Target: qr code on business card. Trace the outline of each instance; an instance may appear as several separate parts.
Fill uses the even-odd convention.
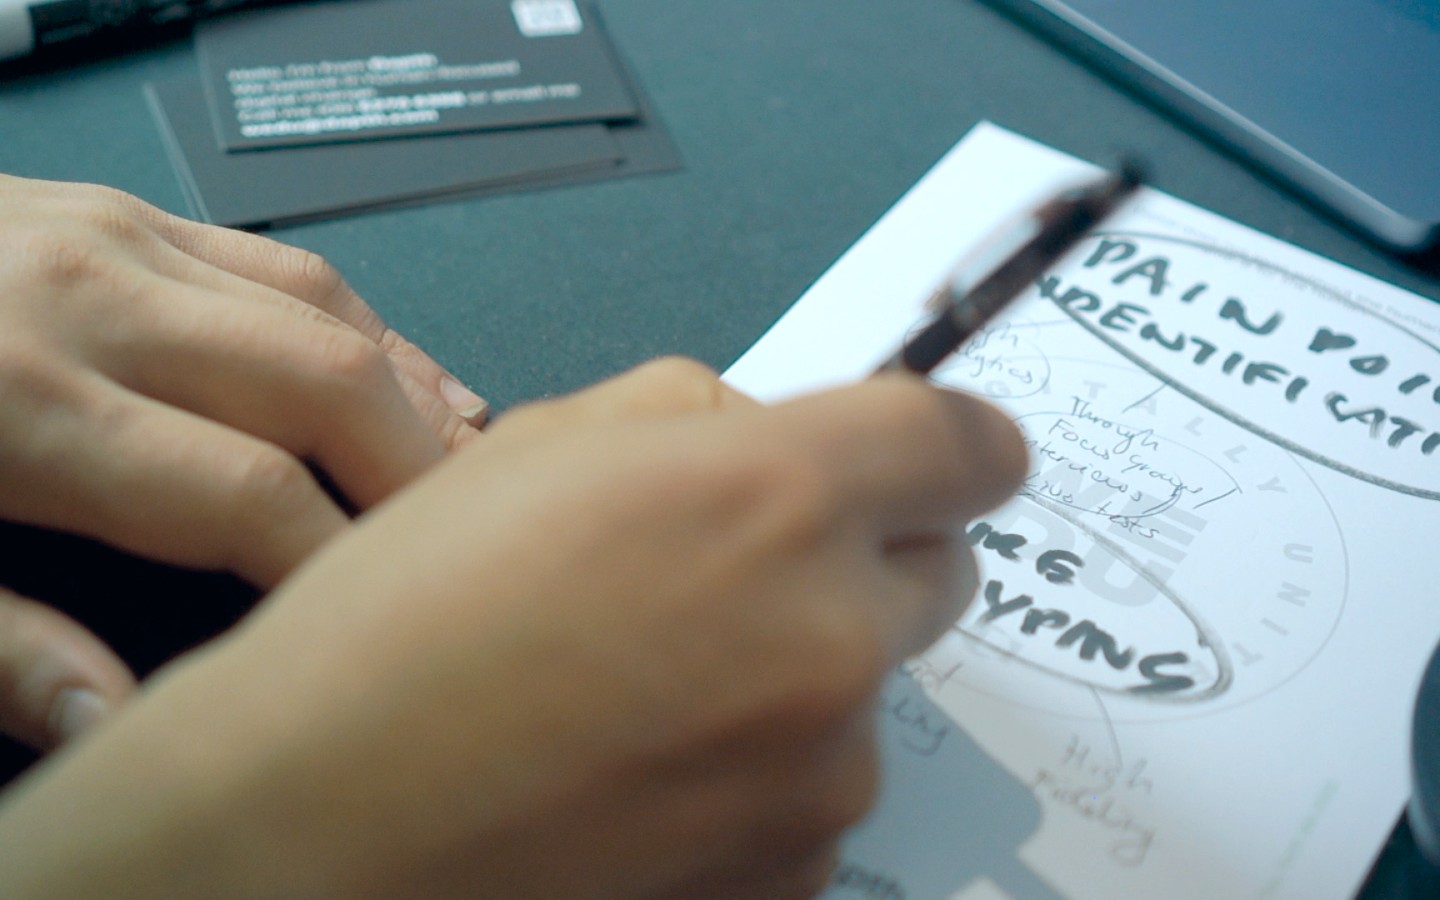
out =
[[[583,30],[583,20],[573,0],[512,0],[511,6],[519,31],[526,37],[536,37],[577,34]]]

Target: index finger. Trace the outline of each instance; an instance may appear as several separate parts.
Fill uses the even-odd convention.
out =
[[[958,530],[966,521],[1009,498],[1026,472],[1026,453],[1017,428],[1001,411],[974,398],[934,387],[909,373],[896,373],[838,390],[806,397],[771,409],[765,435],[768,453],[785,453],[787,478],[802,478],[810,513],[826,535],[841,537],[837,548],[864,588],[842,593],[881,642],[886,667],[927,648],[962,612],[977,585],[974,557]],[[832,604],[842,602],[841,594],[825,598]]]
[[[528,404],[506,414],[489,427],[491,437],[571,432],[589,425],[611,422],[664,419],[695,413],[711,413],[726,409],[758,405],[757,401],[724,383],[712,369],[697,361],[679,357],[661,357],[567,396]]]
[[[784,428],[794,430],[793,439],[810,450],[834,491],[829,499],[838,515],[860,516],[875,523],[881,538],[899,540],[965,521],[1005,501],[1018,489],[1027,471],[1027,454],[1018,429],[1004,412],[972,396],[939,388],[909,373],[892,373],[844,388],[786,403]]]

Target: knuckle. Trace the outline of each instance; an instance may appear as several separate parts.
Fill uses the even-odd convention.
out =
[[[807,677],[801,682],[800,701],[821,722],[832,722],[849,717],[868,703],[879,681],[892,664],[889,652],[872,616],[862,614],[857,606],[840,603],[826,604],[823,599],[817,599],[816,607],[832,605],[833,610],[818,609],[814,617],[816,624],[795,641],[797,657],[805,661]]]
[[[35,678],[48,673],[41,671],[27,671],[23,663],[33,663],[47,655],[47,651],[58,649],[57,642],[65,638],[64,615],[42,603],[0,586],[0,652],[0,671],[10,666],[12,671],[0,673],[0,689],[8,688],[12,693],[19,683],[31,679],[46,681],[50,679]],[[56,664],[63,660],[52,659]]]
[[[437,435],[443,446],[452,451],[457,450],[474,442],[481,436],[481,432],[464,420],[454,415],[446,415],[441,417]]]
[[[318,366],[340,391],[359,391],[367,395],[386,386],[394,378],[390,362],[382,349],[358,333],[336,328],[328,330],[314,358]]]
[[[815,817],[815,825],[819,834],[828,841],[837,838],[865,817],[872,808],[878,795],[880,777],[877,765],[872,759],[870,764],[851,773],[849,777],[828,792],[825,799]]]
[[[1006,414],[988,402],[966,394],[935,388],[917,379],[886,378],[878,381],[871,417],[880,425],[938,447],[947,448],[948,456],[960,463],[955,474],[963,480],[964,493],[987,506],[999,502],[1023,481],[1028,471],[1028,454],[1019,430]]]
[[[233,455],[229,474],[234,507],[241,518],[254,522],[269,523],[290,518],[313,500],[318,489],[307,468],[299,459],[272,445],[261,444]]]
[[[1007,418],[999,424],[1000,438],[995,449],[990,455],[989,465],[996,481],[1011,491],[1019,488],[1026,478],[1030,470],[1029,452],[1023,436],[1013,421]]]
[[[56,410],[75,402],[73,381],[63,364],[47,347],[33,342],[0,339],[0,407],[9,410],[48,414],[53,417]]]
[[[135,196],[115,187],[92,182],[73,184],[74,196],[78,201],[93,205],[130,206],[137,205],[146,205]]]
[[[941,619],[937,637],[953,626],[970,608],[977,597],[980,581],[978,558],[967,542],[955,540],[949,544],[952,564],[950,570],[952,581],[946,587],[945,597],[950,601],[937,618]]]
[[[17,249],[22,263],[32,276],[43,283],[62,289],[75,286],[103,275],[107,268],[105,257],[91,236],[74,226],[45,228],[24,236],[19,242]]]
[[[825,616],[826,627],[818,651],[830,654],[830,658],[843,663],[844,672],[835,672],[830,675],[844,691],[843,696],[851,702],[869,698],[879,680],[894,662],[878,621],[877,613],[868,602],[840,605],[846,613],[831,612]]]
[[[24,613],[27,602],[4,586],[0,586],[0,646],[8,646],[13,644],[20,638],[26,619]]]
[[[755,445],[756,450],[732,476],[749,487],[748,492],[760,498],[768,533],[765,538],[775,541],[778,548],[792,553],[817,545],[835,529],[838,519],[838,498],[818,459],[802,449],[789,445]]]
[[[515,434],[524,435],[548,427],[558,416],[558,402],[553,400],[536,400],[509,410],[487,429],[491,437]]]
[[[640,393],[663,401],[662,406],[679,410],[698,410],[719,408],[721,401],[721,387],[718,374],[713,369],[694,359],[678,356],[665,356],[644,363],[633,372],[630,382]]]
[[[839,863],[838,842],[832,842],[816,860],[808,864],[798,873],[793,890],[787,891],[782,897],[798,900],[809,900],[821,895],[833,883]]]
[[[303,299],[317,301],[331,297],[345,290],[346,282],[338,269],[322,256],[309,250],[282,245],[284,249],[283,262],[289,274],[288,281],[291,286],[291,293]]]
[[[48,217],[51,222],[65,222],[73,231],[69,239],[83,239],[91,242],[108,244],[121,243],[133,245],[144,239],[157,237],[149,226],[150,220],[162,214],[156,209],[138,198],[117,189],[100,185],[75,185],[72,192],[50,199],[48,206],[53,214]]]
[[[835,598],[817,597],[799,615],[805,618],[800,624],[779,622],[778,627],[784,628],[788,659],[771,675],[773,687],[767,696],[763,715],[770,720],[784,723],[795,739],[824,740],[869,711],[881,680],[893,663],[873,620],[856,613],[827,612],[825,608]]]
[[[973,506],[988,508],[1001,502],[1022,484],[1029,471],[1029,453],[1019,429],[1007,415],[989,404],[970,398],[971,406],[961,429],[952,429],[951,441],[959,446],[956,452],[964,454],[967,460],[966,472],[970,501]]]
[[[827,896],[826,890],[833,885],[840,862],[839,840],[833,840],[813,848],[806,853],[792,854],[778,866],[775,873],[763,886],[763,892],[745,893],[746,897],[759,896],[769,900],[814,900],[818,897]]]
[[[97,234],[113,239],[128,242],[132,241],[147,233],[138,204],[143,204],[138,199],[113,188],[93,185],[91,195],[81,200],[76,218]]]
[[[908,378],[888,378],[876,381],[876,394],[869,415],[885,427],[932,434],[943,428],[951,413],[941,392],[920,379]]]
[[[692,358],[675,355],[667,355],[648,361],[639,366],[636,371],[638,375],[650,378],[662,383],[695,384],[708,384],[716,380],[718,376],[714,369]]]
[[[87,192],[64,203],[58,212],[38,225],[7,237],[17,252],[15,257],[34,279],[56,286],[70,287],[87,281],[105,279],[119,267],[125,254],[116,252],[116,248],[137,248],[157,239],[132,207],[138,200],[128,203],[121,199],[128,196],[112,189],[95,187],[95,193]]]
[[[378,315],[374,315],[379,335],[375,343],[383,352],[394,358],[420,356],[421,352],[398,332],[379,320]]]
[[[880,786],[879,764],[873,744],[867,743],[859,753],[849,748],[844,765],[834,767],[811,798],[801,814],[793,820],[795,844],[812,848],[812,854],[831,846],[850,828],[865,817],[874,805]]]

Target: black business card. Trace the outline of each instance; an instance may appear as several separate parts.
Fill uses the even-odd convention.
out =
[[[599,124],[561,125],[515,131],[454,134],[419,139],[326,145],[249,153],[225,153],[214,142],[208,105],[198,84],[187,80],[146,86],[150,103],[195,218],[215,224],[247,228],[272,227],[341,214],[425,201],[455,194],[522,186],[589,173],[597,176],[620,167],[624,151],[609,127]]]
[[[634,120],[640,111],[593,11],[575,0],[325,0],[261,9],[213,18],[196,27],[195,42],[221,148],[231,151],[521,127],[544,124]]]

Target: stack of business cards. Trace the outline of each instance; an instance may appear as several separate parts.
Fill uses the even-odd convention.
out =
[[[679,155],[610,45],[593,8],[570,0],[320,0],[306,4],[271,6],[205,21],[195,30],[199,78],[148,86],[151,105],[196,218],[222,225],[261,228],[436,199],[677,168]]]

